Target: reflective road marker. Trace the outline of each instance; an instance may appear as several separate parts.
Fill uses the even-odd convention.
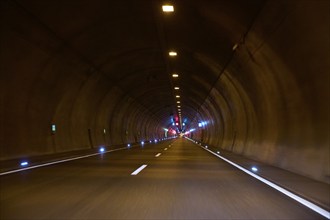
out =
[[[56,164],[67,162],[80,159],[86,158],[98,155],[102,155],[103,154],[112,152],[122,150],[128,149],[126,148],[119,148],[117,149],[112,150],[101,152],[103,153],[96,153],[82,156],[66,159],[61,160],[53,162],[46,163],[38,165],[35,165],[28,167],[20,169],[13,170],[5,172],[0,173],[0,176],[9,174],[19,172],[26,170],[34,169],[36,168],[43,167]]]

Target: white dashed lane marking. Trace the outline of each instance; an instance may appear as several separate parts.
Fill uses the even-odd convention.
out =
[[[147,167],[147,165],[143,165],[141,166],[136,170],[132,173],[130,174],[132,175],[136,175],[140,172],[146,167]]]

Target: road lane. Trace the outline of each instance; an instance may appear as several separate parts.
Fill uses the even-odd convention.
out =
[[[88,158],[0,177],[0,219],[234,219],[322,219],[322,217],[249,176],[236,169],[188,141],[184,139],[179,139],[173,143],[165,142],[110,153]],[[136,176],[129,175],[143,164],[148,166]],[[161,152],[159,157],[154,156]]]

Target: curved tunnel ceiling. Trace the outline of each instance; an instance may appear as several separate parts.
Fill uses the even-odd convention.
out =
[[[87,69],[92,75],[100,74],[109,81],[109,89],[113,86],[119,87],[124,93],[146,108],[165,126],[170,116],[177,113],[175,94],[181,94],[183,117],[189,117],[188,121],[193,120],[197,113],[198,108],[202,105],[221,73],[213,70],[208,66],[210,60],[222,67],[226,64],[233,54],[232,47],[244,34],[262,6],[263,1],[181,1],[175,2],[175,13],[163,13],[161,9],[162,1],[69,1],[29,1],[19,0],[12,4],[30,16],[33,22],[51,34],[53,39],[57,45],[49,45],[49,42],[38,42],[38,44],[45,43],[46,47],[53,46],[53,56],[64,51],[71,53],[78,59],[75,68]],[[175,57],[169,57],[168,52],[173,49],[179,54]],[[172,73],[179,73],[179,78],[175,79],[171,78]],[[222,19],[217,18],[219,11],[214,9],[220,9]],[[174,86],[180,87],[180,91],[174,91]]]
[[[2,0],[1,5],[1,96],[2,106],[1,159],[89,148],[98,145],[117,145],[164,136],[163,128],[172,126],[171,117],[178,117],[178,103],[182,111],[182,121],[187,122],[187,129],[198,128],[201,120],[209,124],[196,132],[193,137],[202,142],[324,181],[329,181],[330,170],[322,166],[329,161],[328,153],[329,109],[329,71],[329,0],[312,1],[260,0],[188,0],[168,1],[138,0],[126,1],[90,0]],[[164,13],[161,8],[164,3],[174,5],[174,12]],[[54,123],[58,125],[57,135],[49,134],[49,126]],[[178,52],[176,57],[169,56],[170,51]],[[304,160],[300,160],[295,155],[304,155]],[[308,161],[309,168],[301,161]],[[179,73],[177,79],[171,76]]]

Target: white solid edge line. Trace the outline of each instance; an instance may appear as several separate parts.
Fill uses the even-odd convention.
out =
[[[96,153],[83,156],[71,158],[48,163],[37,165],[32,166],[20,169],[8,171],[6,172],[0,173],[0,176],[14,173],[26,170],[34,169],[37,168],[51,165],[66,162],[81,159],[98,155],[107,153],[116,151],[121,150],[127,149],[127,147],[123,147],[125,148],[120,148],[103,152],[101,153]]]
[[[203,149],[209,152],[223,160],[239,169],[255,178],[264,183],[284,194],[300,203],[316,212],[325,217],[329,219],[330,219],[330,212],[307,200],[297,195],[296,195],[289,191],[259,176],[244,168],[225,158],[207,149],[202,146],[199,146]],[[192,139],[187,139],[190,140]]]
[[[159,157],[161,154],[162,153],[157,153],[159,154],[155,155],[155,157]]]
[[[132,173],[130,174],[132,175],[136,175],[144,169],[147,165],[143,165],[141,166],[136,170]]]

